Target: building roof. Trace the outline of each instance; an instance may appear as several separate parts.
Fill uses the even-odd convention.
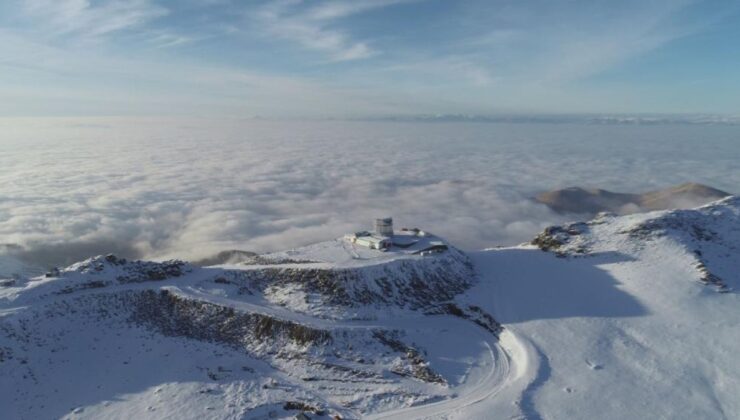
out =
[[[368,243],[377,244],[384,242],[389,242],[390,240],[389,238],[385,237],[377,236],[373,235],[371,236],[365,236],[357,237],[356,242],[364,242]]]

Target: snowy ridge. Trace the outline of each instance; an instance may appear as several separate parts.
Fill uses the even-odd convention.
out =
[[[114,359],[131,366],[132,374],[119,373],[118,381],[133,382],[152,376],[134,367],[149,356],[141,353],[187,340],[187,350],[177,362],[195,381],[197,392],[228,399],[236,398],[236,389],[263,387],[248,398],[223,409],[218,417],[290,416],[298,410],[353,419],[364,413],[455,397],[454,387],[465,377],[463,366],[452,367],[430,348],[429,333],[440,325],[449,325],[452,337],[472,332],[494,347],[498,324],[479,308],[457,307],[451,300],[475,282],[475,274],[468,257],[454,248],[443,254],[424,257],[410,253],[382,254],[383,261],[340,266],[264,258],[260,264],[198,268],[181,261],[128,261],[111,255],[95,257],[27,281],[0,288],[1,371],[6,378],[22,378],[22,386],[13,388],[2,397],[14,416],[91,417],[110,412],[111,399],[104,390],[112,388],[105,374]],[[78,389],[98,395],[99,403],[91,407],[72,389],[65,390],[65,398],[51,404],[41,402],[60,390],[43,385],[58,382],[57,376],[79,376],[88,364],[100,373],[89,378],[96,390]],[[153,417],[175,413],[159,387],[153,391],[139,385],[124,412]],[[248,364],[237,368],[221,366],[218,356],[209,362],[210,367],[192,366],[188,360],[214,346],[230,358],[244,357]],[[104,354],[84,358],[73,351],[80,346],[91,349],[108,348]],[[179,392],[194,392],[180,383],[171,389],[170,400]],[[80,401],[75,408],[60,407],[68,401]],[[197,408],[194,412],[216,409],[208,405]],[[125,337],[126,345],[118,344],[117,351],[108,347],[120,342]],[[478,355],[493,363],[490,353]],[[43,360],[56,360],[45,369]],[[100,331],[116,332],[114,337]],[[435,319],[434,327],[425,320]]]
[[[465,254],[451,246],[445,253],[422,256],[407,248],[386,252],[348,248],[342,239],[251,259],[239,264],[199,268],[180,261],[153,262],[124,260],[111,256],[96,257],[47,275],[0,286],[0,405],[8,418],[289,418],[301,413],[312,418],[555,418],[736,418],[740,412],[740,366],[736,361],[736,347],[740,339],[738,301],[740,262],[740,199],[732,197],[699,208],[620,216],[602,214],[590,221],[548,228],[529,244]],[[79,384],[68,386],[71,377]]]
[[[501,417],[611,419],[638,418],[736,418],[740,413],[736,396],[740,390],[740,366],[735,355],[740,336],[740,314],[737,290],[740,267],[740,199],[732,197],[696,209],[652,212],[627,216],[601,215],[593,220],[548,228],[529,245],[481,251],[471,256],[482,278],[464,298],[487,309],[529,349],[521,359],[530,381],[513,391],[515,407],[508,407],[500,401],[464,411],[469,417],[485,418],[492,408],[500,409]],[[722,284],[705,280],[708,271],[722,280]]]
[[[293,310],[318,316],[338,319],[353,318],[373,318],[392,315],[397,309],[432,310],[452,300],[475,283],[476,273],[467,255],[448,244],[449,248],[446,252],[432,256],[421,256],[415,253],[419,247],[404,248],[385,253],[374,250],[347,250],[351,246],[341,238],[295,250],[261,256],[258,264],[228,265],[220,266],[224,271],[220,281],[239,288],[240,292],[263,294],[265,298],[273,304],[289,307]],[[377,310],[384,306],[384,311]]]
[[[432,307],[437,304],[449,301],[474,284],[475,274],[469,260],[458,252],[436,258],[423,258],[393,260],[383,264],[350,268],[327,269],[295,268],[269,268],[257,270],[257,283],[269,285],[265,288],[267,298],[275,303],[280,304],[302,299],[306,306],[296,306],[297,309],[324,316],[329,316],[325,302],[331,303],[335,308],[371,306],[386,306],[416,310]],[[378,316],[378,312],[373,310],[370,316]]]
[[[591,256],[606,252],[613,252],[616,247],[628,247],[635,251],[662,242],[685,250],[685,261],[693,264],[697,271],[699,281],[715,287],[719,291],[724,292],[739,286],[734,261],[740,248],[740,197],[729,197],[695,209],[663,211],[620,217],[607,213],[602,213],[590,222],[580,222],[548,228],[531,242],[543,250],[555,252],[559,256]]]

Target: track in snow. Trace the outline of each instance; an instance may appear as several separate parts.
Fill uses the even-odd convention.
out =
[[[505,329],[498,339],[488,332],[471,323],[465,322],[471,332],[469,341],[458,345],[472,347],[483,341],[487,350],[487,354],[484,361],[476,364],[476,369],[485,371],[482,378],[475,383],[465,383],[456,387],[457,392],[453,397],[430,403],[362,416],[368,419],[394,419],[445,418],[462,414],[467,410],[480,403],[489,403],[503,390],[513,387],[515,392],[513,399],[519,398],[522,392],[534,378],[537,369],[536,352],[526,342],[521,340],[511,331]],[[183,289],[170,286],[167,290],[187,297],[227,306],[240,310],[260,313],[323,329],[347,328],[352,329],[374,329],[378,328],[391,329],[418,328],[421,321],[429,316],[416,316],[378,321],[336,321],[317,318],[283,309],[216,296],[191,287]]]
[[[432,403],[365,416],[369,419],[397,419],[424,418],[443,418],[462,411],[467,407],[477,404],[495,396],[509,384],[511,375],[511,365],[513,360],[505,348],[497,343],[494,337],[485,339],[490,358],[489,362],[480,368],[488,369],[488,373],[476,384],[464,384],[464,394],[452,398]]]
[[[444,399],[425,404],[362,416],[363,418],[383,419],[450,418],[465,418],[465,413],[478,407],[485,409],[498,401],[511,407],[510,402],[521,398],[523,392],[534,378],[537,367],[537,353],[510,330],[503,330],[499,339],[473,323],[455,318],[448,320],[454,323],[458,333],[460,327],[465,329],[464,340],[457,344],[462,348],[473,348],[482,344],[486,351],[485,356],[481,356],[472,368],[467,377],[475,382],[465,382],[451,389],[452,393]],[[192,286],[199,279],[197,275],[189,281],[166,281],[158,287],[180,296],[226,306],[242,311],[259,313],[322,329],[418,329],[431,317],[421,315],[371,321],[341,321],[318,318],[279,307],[214,295]],[[110,287],[107,291],[150,289],[150,284],[130,284]],[[444,340],[444,329],[438,323],[434,333],[440,335],[439,339]],[[85,290],[75,293],[79,295],[100,293],[100,290]],[[450,339],[460,340],[459,334]]]
[[[511,327],[507,327],[500,335],[499,340],[488,334],[483,337],[490,351],[490,362],[481,367],[490,369],[484,378],[474,384],[464,384],[459,387],[459,396],[433,403],[375,414],[367,417],[373,419],[412,419],[483,418],[493,412],[502,418],[520,418],[529,416],[534,408],[528,406],[532,402],[527,400],[527,390],[540,379],[543,363],[545,363],[535,345]],[[478,260],[477,265],[481,276],[477,291],[479,299],[487,303],[486,308],[498,319],[506,319],[500,311],[513,312],[517,309],[505,303],[504,295],[495,278],[489,277],[484,273],[496,273],[495,267],[480,271],[481,266],[487,262]]]

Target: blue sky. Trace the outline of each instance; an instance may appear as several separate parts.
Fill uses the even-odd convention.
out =
[[[605,1],[394,0],[314,1],[284,0],[4,0],[0,5],[0,116],[184,115],[294,117],[355,117],[417,114],[584,113],[740,113],[740,3],[733,1],[645,0]]]

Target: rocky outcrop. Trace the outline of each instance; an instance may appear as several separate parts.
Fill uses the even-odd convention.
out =
[[[392,332],[381,330],[377,330],[372,334],[376,339],[389,348],[395,351],[403,354],[407,363],[403,364],[399,363],[392,368],[390,372],[402,376],[409,376],[425,382],[446,384],[444,378],[430,368],[428,363],[422,356],[417,349],[407,345],[400,340],[397,335]]]
[[[588,233],[591,225],[601,222],[598,219],[591,222],[582,222],[572,223],[561,226],[552,226],[548,227],[531,241],[531,244],[536,246],[542,250],[548,252],[554,252],[559,256],[564,256],[567,254],[587,254],[590,250],[584,245],[566,250],[566,245],[573,243],[574,238],[579,237]]]
[[[711,272],[699,254],[698,256],[698,260],[695,264],[695,267],[700,274],[700,282],[706,285],[713,286],[721,293],[728,293],[731,289],[723,279],[719,276]]]
[[[683,211],[675,211],[667,213],[656,218],[649,219],[619,232],[628,235],[633,238],[647,240],[668,235],[673,232],[680,235],[684,235],[688,234],[693,240],[700,241],[713,241],[718,237],[718,233],[712,230],[703,219],[693,217],[696,213],[690,209]]]
[[[453,302],[448,302],[429,309],[425,313],[429,315],[450,315],[472,321],[489,332],[498,337],[504,327],[491,315],[478,306],[474,305],[468,305],[460,306]]]
[[[328,331],[312,328],[298,323],[282,320],[262,314],[239,312],[232,308],[196,300],[182,298],[165,290],[158,291],[147,290],[129,295],[132,311],[130,318],[132,322],[155,329],[164,335],[185,337],[205,341],[217,342],[235,347],[252,348],[255,342],[259,342],[273,346],[285,344],[295,344],[301,346],[326,345],[332,342],[332,336]]]
[[[58,270],[50,272],[46,277],[66,276],[73,273],[99,275],[109,278],[113,275],[119,283],[137,283],[151,281],[159,281],[171,278],[179,277],[192,270],[190,264],[180,260],[170,260],[162,262],[144,261],[139,260],[131,261],[124,258],[119,258],[112,254],[97,256],[73,265],[62,271]]]
[[[618,217],[609,213],[601,213],[591,221],[583,223],[575,223],[548,227],[530,242],[544,251],[552,252],[559,256],[564,257],[606,254],[613,250],[607,244],[621,242],[629,243],[637,252],[657,241],[669,241],[684,248],[698,273],[700,282],[713,287],[720,292],[732,291],[732,281],[736,276],[732,269],[727,266],[726,260],[740,249],[740,197],[729,197],[711,204],[694,209],[665,211],[639,215]],[[594,234],[602,238],[597,245],[594,241]]]
[[[472,285],[475,280],[475,274],[472,265],[464,254],[457,251],[432,259],[404,259],[374,266],[351,268],[275,267],[257,268],[246,270],[228,270],[213,278],[214,282],[237,285],[243,293],[257,293],[268,294],[272,291],[299,290],[305,293],[317,295],[328,305],[348,307],[366,305],[391,305],[413,309],[421,309],[431,307],[439,303],[449,301]]]

